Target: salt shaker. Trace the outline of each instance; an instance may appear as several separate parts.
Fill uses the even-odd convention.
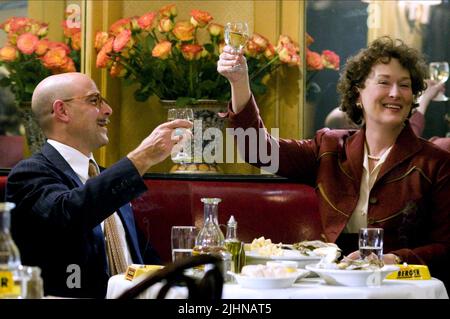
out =
[[[43,280],[41,276],[41,270],[39,267],[25,266],[24,272],[28,278],[27,279],[26,288],[27,286],[26,293],[26,299],[39,299],[43,298]]]

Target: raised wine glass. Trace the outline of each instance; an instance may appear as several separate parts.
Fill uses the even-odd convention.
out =
[[[431,62],[429,65],[430,79],[442,83],[446,82],[448,80],[449,74],[449,64],[446,62]],[[439,93],[433,100],[434,101],[448,101],[449,98],[444,94],[444,93],[440,92]]]
[[[183,139],[173,147],[171,154],[171,158],[174,163],[190,163],[192,160],[191,136],[185,128],[177,128],[174,132],[175,135],[183,135]],[[171,121],[177,119],[185,119],[193,122],[194,118],[194,114],[192,108],[174,108],[168,110],[168,120]]]
[[[225,43],[233,48],[234,52],[237,52],[244,48],[249,38],[249,30],[247,22],[228,22],[225,27],[224,33],[225,35]],[[240,65],[238,65],[233,68],[240,68]]]

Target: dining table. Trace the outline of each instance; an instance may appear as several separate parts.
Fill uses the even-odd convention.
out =
[[[380,285],[374,286],[355,287],[332,285],[326,284],[320,277],[307,277],[297,281],[291,287],[274,289],[257,289],[243,288],[236,283],[225,283],[223,288],[222,299],[449,299],[449,296],[442,281],[435,278],[427,280],[404,280],[384,279]],[[116,299],[124,292],[135,285],[140,279],[138,278],[132,281],[126,280],[124,274],[118,274],[109,279],[107,291],[107,299]],[[169,299],[182,299],[187,298],[188,292],[186,287],[178,286],[174,286],[169,291],[165,297]],[[146,290],[138,296],[138,299],[154,299],[163,284],[157,283]]]

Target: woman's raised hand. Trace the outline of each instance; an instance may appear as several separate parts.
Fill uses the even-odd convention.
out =
[[[244,76],[248,76],[248,70],[245,56],[243,54],[243,50],[236,51],[230,46],[226,45],[223,51],[220,55],[219,60],[217,64],[217,71],[222,75],[228,79],[232,83],[241,80]]]

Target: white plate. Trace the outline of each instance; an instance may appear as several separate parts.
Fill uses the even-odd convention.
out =
[[[331,269],[317,268],[315,264],[313,265],[307,265],[306,269],[314,272],[318,274],[326,283],[330,285],[353,286],[373,286],[380,285],[387,275],[399,269],[399,267],[392,265],[386,265],[379,270],[349,270]]]
[[[246,264],[266,264],[267,261],[272,261],[274,260],[279,261],[283,260],[288,261],[297,261],[297,267],[304,269],[306,265],[315,263],[319,262],[321,258],[317,256],[306,256],[302,254],[297,250],[283,250],[283,255],[277,256],[273,255],[269,256],[264,256],[260,255],[257,251],[246,251]]]
[[[273,278],[269,277],[252,277],[236,274],[232,272],[227,273],[234,277],[239,285],[244,288],[261,289],[272,289],[287,288],[292,286],[297,280],[306,276],[310,272],[303,269],[298,269],[293,274],[285,277],[277,277]]]

